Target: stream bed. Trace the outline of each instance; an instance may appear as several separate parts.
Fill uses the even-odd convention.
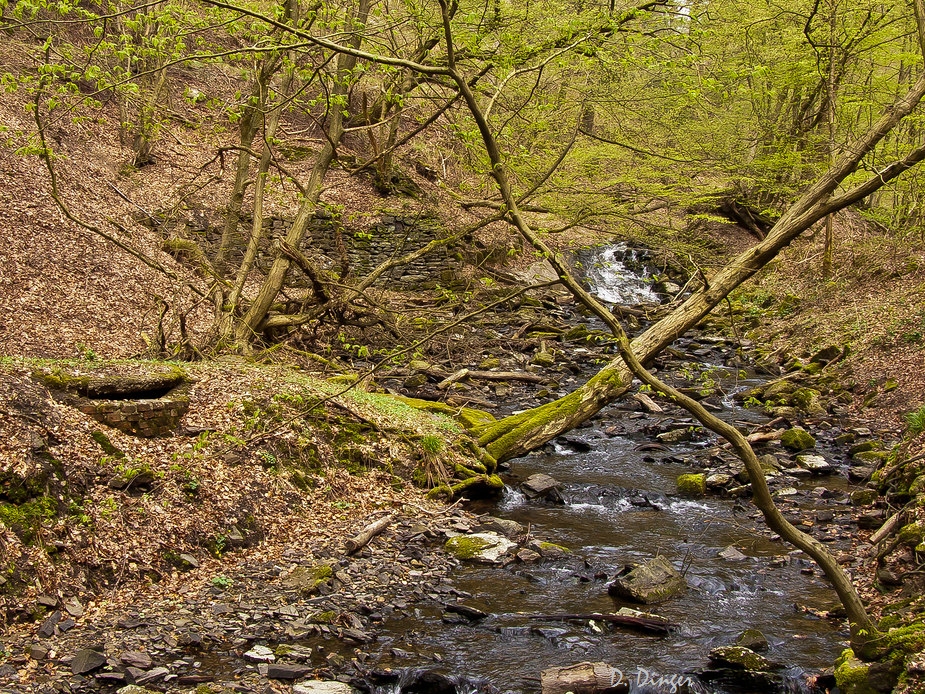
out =
[[[452,574],[453,586],[467,604],[490,615],[474,622],[420,609],[414,619],[389,622],[390,647],[433,655],[441,664],[435,670],[452,677],[458,692],[494,691],[537,692],[542,669],[600,660],[620,670],[630,691],[743,692],[753,685],[724,681],[718,672],[709,670],[708,654],[714,647],[732,645],[744,629],[760,629],[771,645],[766,656],[784,665],[773,691],[811,691],[805,675],[829,666],[843,649],[847,634],[843,624],[816,616],[839,608],[834,592],[807,558],[774,538],[763,526],[748,498],[709,496],[687,499],[676,494],[677,475],[699,471],[690,464],[717,443],[677,408],[656,415],[640,413],[633,402],[607,408],[584,428],[558,438],[542,450],[512,461],[504,476],[509,487],[500,501],[469,503],[469,511],[517,521],[536,535],[567,547],[573,553],[565,558],[497,567],[465,563]],[[628,605],[608,596],[607,582],[625,564],[645,561],[662,554],[684,573],[688,588],[681,595],[650,609],[677,625],[668,636],[656,637],[585,620],[534,620],[529,615],[607,613]],[[700,343],[684,337],[676,346],[682,353],[698,355],[699,363],[663,359],[662,372],[704,373],[718,393],[711,404],[722,418],[749,428],[769,419],[738,406],[729,395],[761,382],[738,365],[727,365],[735,351],[721,339],[699,336]],[[605,300],[651,298],[638,269],[635,275],[608,249],[589,273],[592,286]],[[844,525],[846,478],[837,474],[793,480],[805,510],[840,503]],[[529,499],[517,489],[519,482],[536,473],[548,474],[561,483],[562,503]],[[659,444],[656,434],[687,427],[690,440]],[[719,555],[730,546],[742,553],[731,560]],[[374,691],[409,691],[394,683]],[[407,661],[394,661],[394,668],[407,668]]]

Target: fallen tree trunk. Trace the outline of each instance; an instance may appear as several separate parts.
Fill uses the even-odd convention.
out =
[[[584,662],[564,667],[555,667],[542,671],[541,676],[542,694],[600,694],[604,692],[629,692],[629,685],[624,682],[622,672],[602,662],[593,663],[589,662]]]
[[[863,183],[837,196],[832,195],[840,183],[857,168],[860,162],[925,96],[925,73],[923,73],[905,96],[897,100],[871,128],[845,151],[831,168],[793,203],[762,241],[737,256],[721,270],[708,280],[708,285],[692,295],[677,308],[631,342],[632,350],[643,364],[647,364],[661,351],[702,319],[733,290],[760,270],[793,240],[825,216],[859,201],[925,159],[925,145],[914,149],[905,157],[892,163]],[[502,461],[522,455],[580,424],[623,395],[631,386],[632,376],[621,358],[616,358],[583,386],[558,400],[480,427],[475,432],[479,437],[479,443],[497,460]],[[546,255],[568,287],[571,279],[563,262],[543,244],[521,218],[503,176],[503,167],[498,153],[494,174],[507,199],[511,201],[510,217],[520,233]],[[600,307],[589,306],[596,314]]]

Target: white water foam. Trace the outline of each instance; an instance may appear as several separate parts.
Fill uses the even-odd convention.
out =
[[[627,250],[624,244],[606,247],[592,262],[590,267],[586,268],[586,275],[592,287],[591,291],[601,300],[616,304],[631,304],[651,302],[658,302],[658,298],[650,286],[639,276],[625,266],[622,259]]]

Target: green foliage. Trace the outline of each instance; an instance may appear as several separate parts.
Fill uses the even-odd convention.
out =
[[[57,504],[53,498],[43,496],[35,499],[18,504],[0,502],[0,522],[18,534],[25,544],[32,544],[36,539],[43,522],[54,518],[57,514]]]
[[[915,437],[925,432],[925,405],[923,405],[916,410],[915,410],[906,414],[905,419],[907,427],[906,433],[908,437]]]

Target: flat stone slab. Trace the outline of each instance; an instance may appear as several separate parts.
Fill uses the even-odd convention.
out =
[[[76,675],[86,674],[95,670],[106,664],[107,660],[104,654],[91,649],[83,649],[75,654],[71,661],[71,672]]]
[[[551,476],[541,473],[530,475],[521,485],[521,489],[527,497],[532,499],[541,497],[548,498],[555,500],[561,500],[561,484]]]
[[[286,680],[293,680],[302,678],[312,672],[313,668],[305,665],[275,663],[269,665],[267,669],[267,677],[271,679]]]
[[[820,455],[810,454],[802,454],[796,456],[797,464],[802,468],[816,474],[820,474],[827,473],[832,471],[832,466],[825,458]]]
[[[647,563],[625,568],[608,587],[609,594],[616,597],[646,604],[662,602],[672,597],[686,588],[686,583],[680,574],[664,556],[658,556]]]

